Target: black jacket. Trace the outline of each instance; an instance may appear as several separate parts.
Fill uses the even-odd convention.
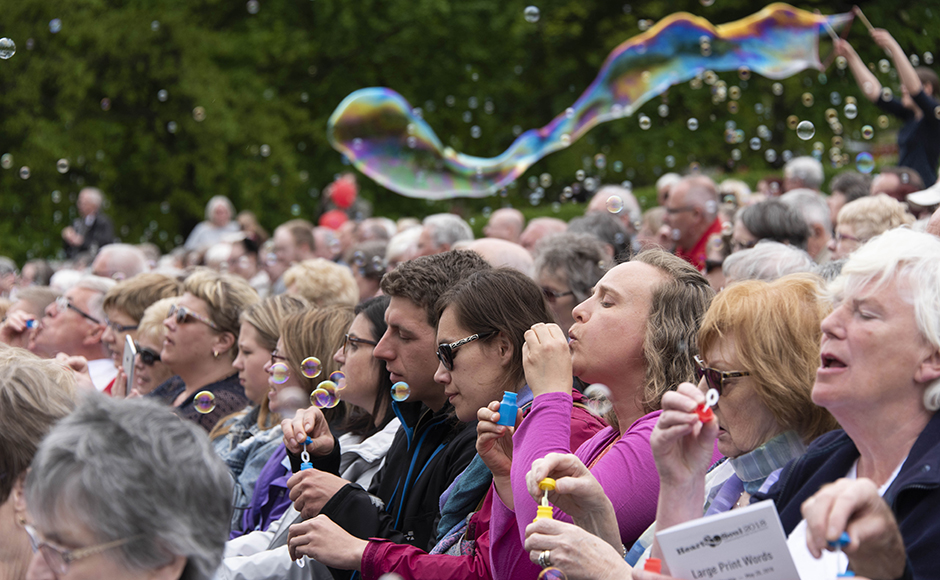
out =
[[[439,498],[454,480],[467,466],[476,453],[475,447],[476,433],[475,424],[460,423],[449,404],[436,413],[417,403],[407,404],[392,403],[402,424],[389,450],[382,468],[375,477],[368,493],[356,484],[348,484],[333,496],[320,511],[353,535],[364,539],[379,537],[429,550],[434,546],[438,521],[440,517]],[[378,505],[373,496],[384,502],[384,506]]]
[[[898,523],[907,553],[906,569],[901,578],[907,580],[940,578],[940,464],[940,413],[936,413],[915,442],[897,477],[883,496],[891,508]],[[818,491],[821,486],[844,477],[859,456],[856,446],[843,430],[836,430],[815,440],[803,456],[790,462],[783,470],[777,482],[766,495],[755,494],[753,501],[768,499],[774,500],[787,536],[803,518],[800,509],[802,503]]]
[[[82,252],[89,252],[93,255],[97,253],[100,247],[114,242],[114,230],[111,220],[105,215],[100,213],[95,215],[94,219],[90,225],[86,225],[84,218],[80,217],[74,220],[72,226],[75,231],[83,236],[83,243],[79,246],[73,246],[64,241],[65,252],[67,257],[71,258]]]

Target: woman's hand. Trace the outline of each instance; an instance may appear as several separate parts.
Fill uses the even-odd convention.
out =
[[[630,566],[625,562],[621,553],[596,536],[572,524],[555,520],[542,519],[530,524],[526,528],[525,550],[529,551],[530,560],[536,564],[542,552],[548,550],[551,565],[563,571],[569,580],[625,580],[630,572]]]
[[[127,376],[124,372],[123,367],[119,367],[111,389],[111,396],[114,398],[127,398],[129,395],[127,385],[128,381]]]
[[[314,457],[320,457],[328,455],[333,449],[335,442],[327,421],[319,409],[312,406],[306,409],[301,409],[297,411],[293,419],[284,419],[282,423],[283,439],[285,446],[291,453],[298,454],[305,449]],[[308,436],[312,439],[311,444],[303,445]]]
[[[350,482],[333,474],[315,469],[304,469],[292,475],[288,480],[286,484],[289,490],[289,497],[294,504],[295,509],[307,520],[319,515],[326,503],[341,489]]]
[[[527,383],[535,396],[551,392],[570,393],[572,382],[572,362],[566,334],[555,324],[536,323],[525,334],[525,343],[522,350],[523,364]]]
[[[320,515],[314,518],[289,526],[288,550],[293,561],[305,556],[311,558],[325,565],[344,570],[360,570],[362,557],[368,542],[353,536],[326,516]]]
[[[902,537],[892,511],[880,495],[874,482],[866,478],[854,480],[844,479],[822,486],[818,492],[802,504],[801,511],[807,525],[807,546],[813,557],[820,557],[823,550],[830,549],[827,542],[837,540],[844,530],[849,533],[850,544],[843,549],[855,573],[873,578],[900,578],[905,569],[906,553]]]
[[[500,477],[509,478],[512,463],[513,445],[512,436],[516,428],[498,424],[500,401],[493,401],[488,406],[478,410],[478,417],[476,447],[478,453],[495,478]],[[517,410],[516,425],[521,421],[521,409]]]
[[[716,417],[703,424],[696,413],[697,407],[705,402],[705,397],[699,389],[690,383],[681,383],[675,392],[666,392],[662,399],[662,412],[651,435],[650,442],[662,486],[671,486],[686,485],[695,478],[703,478],[711,463],[715,439],[718,432],[718,423]]]

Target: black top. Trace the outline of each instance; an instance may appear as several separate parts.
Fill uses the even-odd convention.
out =
[[[180,417],[188,419],[203,427],[207,432],[211,431],[218,421],[232,413],[244,409],[249,403],[243,388],[239,383],[237,372],[227,377],[204,387],[189,397],[179,406],[173,409]],[[185,391],[186,386],[180,376],[173,376],[146,396],[155,398],[172,407],[178,395]],[[197,410],[194,405],[195,396],[204,391],[210,391],[214,396],[214,407],[209,413],[203,413]]]
[[[898,133],[899,157],[898,165],[914,169],[920,174],[927,188],[937,181],[937,167],[940,160],[940,120],[939,101],[922,91],[912,99],[924,114],[920,120],[916,120],[914,111],[905,108],[898,99],[885,100],[879,97],[875,104],[884,111],[902,119],[905,123]]]
[[[100,247],[114,242],[114,232],[111,220],[105,215],[99,213],[95,215],[90,224],[86,224],[85,218],[80,217],[74,220],[72,226],[77,233],[83,236],[83,243],[79,246],[73,246],[64,241],[66,255],[70,258],[80,253],[89,252],[96,255]]]

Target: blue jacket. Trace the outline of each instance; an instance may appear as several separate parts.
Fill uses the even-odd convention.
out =
[[[900,578],[907,580],[940,578],[940,477],[940,413],[936,413],[917,439],[897,477],[883,496],[891,508],[898,523],[907,553],[905,572]],[[818,491],[821,486],[844,477],[859,456],[856,446],[843,430],[837,430],[822,436],[812,443],[805,455],[788,463],[777,482],[766,495],[755,494],[753,501],[768,499],[774,500],[786,534],[790,534],[796,525],[803,519],[800,510],[801,504]]]

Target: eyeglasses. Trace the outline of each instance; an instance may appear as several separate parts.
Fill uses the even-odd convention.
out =
[[[344,335],[343,351],[343,355],[346,356],[347,350],[349,343],[360,344],[364,344],[369,345],[374,347],[378,344],[377,342],[353,336],[348,333]]]
[[[837,244],[846,241],[850,241],[858,243],[862,243],[863,241],[856,237],[836,232],[834,236],[833,236]]]
[[[151,366],[155,363],[161,361],[160,354],[148,348],[142,347],[135,341],[135,346],[140,357],[142,363],[147,366]]]
[[[700,357],[696,355],[694,361],[696,366],[695,371],[695,376],[699,381],[704,376],[709,387],[715,389],[721,396],[724,382],[729,379],[750,376],[750,373],[745,371],[722,371],[715,369],[706,367],[704,362]]]
[[[54,300],[58,311],[63,311],[67,309],[72,309],[83,317],[99,325],[103,324],[99,320],[87,313],[72,304],[70,299],[65,296],[60,296]]]
[[[546,287],[541,287],[541,290],[547,302],[554,304],[556,300],[562,297],[574,295],[573,291],[562,292],[558,292]]]
[[[171,305],[167,314],[167,318],[175,317],[176,322],[179,324],[183,324],[192,321],[189,319],[193,319],[203,323],[217,331],[221,332],[219,326],[209,319],[209,318],[180,306],[175,305]]]
[[[486,338],[497,333],[493,331],[481,334],[475,334],[468,337],[449,344],[445,343],[438,344],[437,357],[443,365],[448,371],[452,371],[454,367],[454,351],[460,347],[476,340]]]
[[[273,365],[277,363],[277,361],[286,361],[287,359],[286,357],[279,355],[277,349],[276,349],[271,352],[271,365]]]
[[[131,537],[73,550],[65,550],[48,543],[42,539],[38,531],[27,523],[24,527],[29,537],[32,550],[40,552],[47,564],[57,576],[63,576],[67,574],[70,564],[75,561],[124,545],[139,538],[140,536]]]
[[[105,315],[105,325],[112,329],[113,332],[118,333],[133,331],[138,329],[138,325],[124,325],[116,323],[112,321]]]

